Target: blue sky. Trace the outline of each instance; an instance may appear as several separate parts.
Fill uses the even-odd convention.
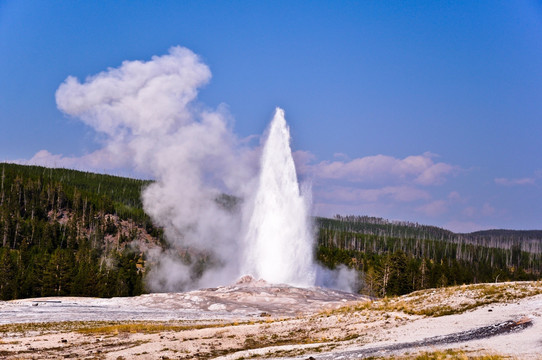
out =
[[[178,45],[191,49],[209,68],[213,77],[200,91],[196,101],[211,109],[225,103],[234,121],[233,130],[241,139],[264,131],[277,105],[284,109],[290,126],[300,177],[312,181],[314,210],[317,215],[362,214],[435,225],[458,231],[470,231],[489,228],[542,229],[542,3],[538,1],[310,1],[160,1],[0,1],[0,161],[29,160],[44,149],[62,165],[63,157],[79,158],[100,149],[102,136],[83,122],[62,113],[55,103],[55,92],[69,75],[84,81],[86,77],[120,66],[124,60],[149,60]],[[128,174],[130,170],[104,167],[98,171]]]

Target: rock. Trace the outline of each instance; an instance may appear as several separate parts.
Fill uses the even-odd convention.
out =
[[[255,278],[253,276],[249,275],[244,275],[246,276],[242,276],[236,283],[237,284],[247,284],[255,281]]]
[[[226,310],[226,305],[222,304],[218,304],[214,303],[216,304],[211,304],[208,308],[209,311],[221,311]]]

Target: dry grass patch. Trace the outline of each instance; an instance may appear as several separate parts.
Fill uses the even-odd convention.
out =
[[[318,315],[334,315],[345,313],[362,312],[366,311],[387,313],[392,312],[402,312],[409,315],[417,315],[434,317],[462,313],[488,304],[510,302],[523,298],[542,294],[542,281],[535,282],[516,282],[492,284],[479,284],[456,286],[446,288],[430,289],[418,291],[403,296],[391,297],[373,301],[360,303],[322,312]]]
[[[113,335],[121,333],[136,333],[149,334],[165,332],[177,332],[195,330],[217,328],[223,328],[246,325],[254,325],[255,321],[239,322],[200,323],[200,324],[189,323],[189,324],[184,323],[168,322],[165,323],[153,321],[135,321],[131,322],[123,321],[122,322],[104,323],[84,323],[80,326],[74,329],[77,333],[88,334]]]
[[[177,321],[173,322],[139,321],[67,321],[65,322],[22,323],[6,324],[0,325],[0,334],[23,336],[36,334],[43,335],[54,333],[74,331],[83,334],[143,333],[148,334],[171,331],[175,332],[179,331],[205,329],[206,328],[219,328],[233,326],[245,325],[249,322],[226,322],[198,323]]]
[[[103,325],[93,326],[86,326],[75,330],[79,333],[86,334],[114,335],[121,333],[139,333],[148,334],[172,331],[173,332],[214,327],[219,327],[216,325],[177,325],[157,323],[147,322],[141,323],[123,323]]]
[[[17,335],[38,334],[42,335],[61,332],[71,331],[82,326],[84,326],[89,322],[77,321],[66,321],[64,322],[48,322],[26,323],[22,323],[4,324],[0,325],[0,333],[6,335],[8,334],[13,335]]]

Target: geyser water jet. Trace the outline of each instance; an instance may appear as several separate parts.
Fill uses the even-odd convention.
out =
[[[277,108],[275,114],[268,131],[268,135],[262,151],[261,166],[257,189],[250,207],[248,224],[246,228],[244,257],[241,269],[244,274],[249,274],[273,283],[285,283],[298,286],[310,286],[314,285],[316,275],[313,260],[313,237],[310,224],[309,209],[309,201],[300,191],[290,145],[290,134],[282,109]]]

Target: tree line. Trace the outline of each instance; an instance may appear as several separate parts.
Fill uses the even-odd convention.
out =
[[[338,229],[343,231],[360,233],[380,236],[385,237],[425,239],[438,240],[456,243],[463,243],[509,249],[515,246],[520,246],[523,251],[534,253],[542,253],[542,230],[512,230],[496,229],[472,232],[473,233],[455,233],[451,231],[434,226],[424,225],[413,222],[403,221],[392,221],[378,217],[362,216],[346,216],[336,215],[333,219],[321,218],[317,219],[319,227]]]
[[[328,267],[333,268],[342,263],[359,271],[362,285],[360,291],[372,296],[399,295],[422,289],[451,285],[514,280],[540,280],[542,269],[542,253],[525,251],[515,238],[509,246],[492,247],[480,242],[454,241],[438,236],[434,239],[428,238],[426,231],[416,231],[424,228],[406,223],[394,225],[393,233],[387,233],[377,227],[379,231],[376,235],[374,225],[390,226],[382,220],[377,224],[371,219],[367,224],[363,224],[363,218],[342,217],[334,219],[317,218],[318,238],[317,259]],[[398,232],[409,236],[397,237]],[[430,227],[435,234],[438,228]]]

